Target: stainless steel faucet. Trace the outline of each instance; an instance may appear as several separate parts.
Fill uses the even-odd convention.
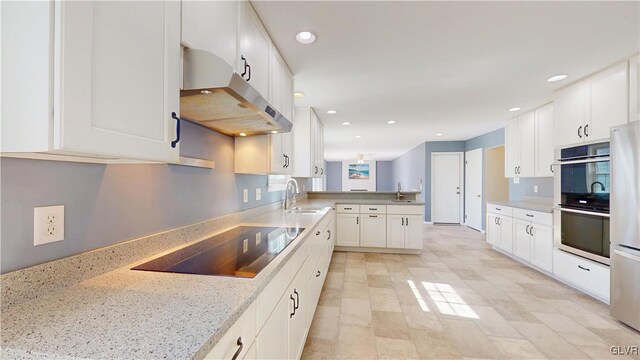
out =
[[[402,197],[403,197],[405,196],[400,193],[401,189],[401,184],[402,183],[398,182],[397,191],[397,198],[396,200],[400,201]]]
[[[284,210],[288,210],[291,206],[295,207],[296,203],[296,195],[298,192],[298,186],[297,182],[294,178],[290,178],[286,183],[285,190],[285,197],[283,206]],[[292,193],[291,198],[290,200],[289,195],[289,188],[291,183],[292,187],[291,192]]]

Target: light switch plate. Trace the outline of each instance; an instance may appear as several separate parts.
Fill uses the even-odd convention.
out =
[[[520,182],[520,178],[516,177],[513,178],[513,183],[515,184],[519,184]]]
[[[58,206],[36,207],[34,209],[34,246],[60,241],[64,240],[64,205],[56,205]]]
[[[244,203],[248,203],[248,189],[243,189],[243,201]]]
[[[255,195],[255,197],[256,201],[260,201],[261,199],[261,190],[260,188],[256,188]]]
[[[538,185],[534,185],[533,187],[533,191],[534,193],[538,193],[539,190]]]

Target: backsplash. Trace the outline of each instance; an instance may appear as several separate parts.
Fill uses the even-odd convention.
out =
[[[546,177],[542,178],[520,178],[518,184],[515,184],[511,178],[509,182],[509,201],[521,201],[526,197],[536,197],[553,198],[554,181],[553,177]],[[534,192],[534,186],[538,186],[538,193]]]
[[[235,175],[234,170],[234,139],[184,122],[181,149],[183,155],[215,160],[215,170],[162,164],[138,164],[108,165],[1,158],[1,194],[2,198],[1,259],[0,273],[2,273],[69,256],[139,237],[199,222],[278,201],[283,198],[283,191],[267,192],[267,175]],[[33,208],[48,205],[65,205],[65,239],[60,242],[37,246],[33,246]],[[242,189],[249,189],[249,203],[243,203]],[[255,200],[255,188],[261,188],[262,198],[259,202]],[[307,179],[299,179],[301,191]]]

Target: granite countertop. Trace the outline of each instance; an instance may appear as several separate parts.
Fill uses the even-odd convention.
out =
[[[292,243],[253,279],[227,277],[136,271],[129,268],[193,243],[168,250],[37,299],[18,304],[2,312],[2,358],[132,358],[203,359],[297,249],[314,227],[326,214],[288,214],[280,209],[235,225],[285,226],[306,228],[299,237]],[[298,203],[314,207],[331,206],[336,202],[324,200],[310,200]]]
[[[535,211],[551,213],[553,212],[553,204],[551,200],[547,201],[530,201],[525,200],[521,201],[488,201],[487,204],[492,204],[524,209]]]

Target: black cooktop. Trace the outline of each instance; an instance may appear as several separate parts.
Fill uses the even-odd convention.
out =
[[[286,228],[241,226],[230,230],[132,268],[134,270],[210,275],[243,277],[252,278],[281,252],[302,232],[305,228]]]

